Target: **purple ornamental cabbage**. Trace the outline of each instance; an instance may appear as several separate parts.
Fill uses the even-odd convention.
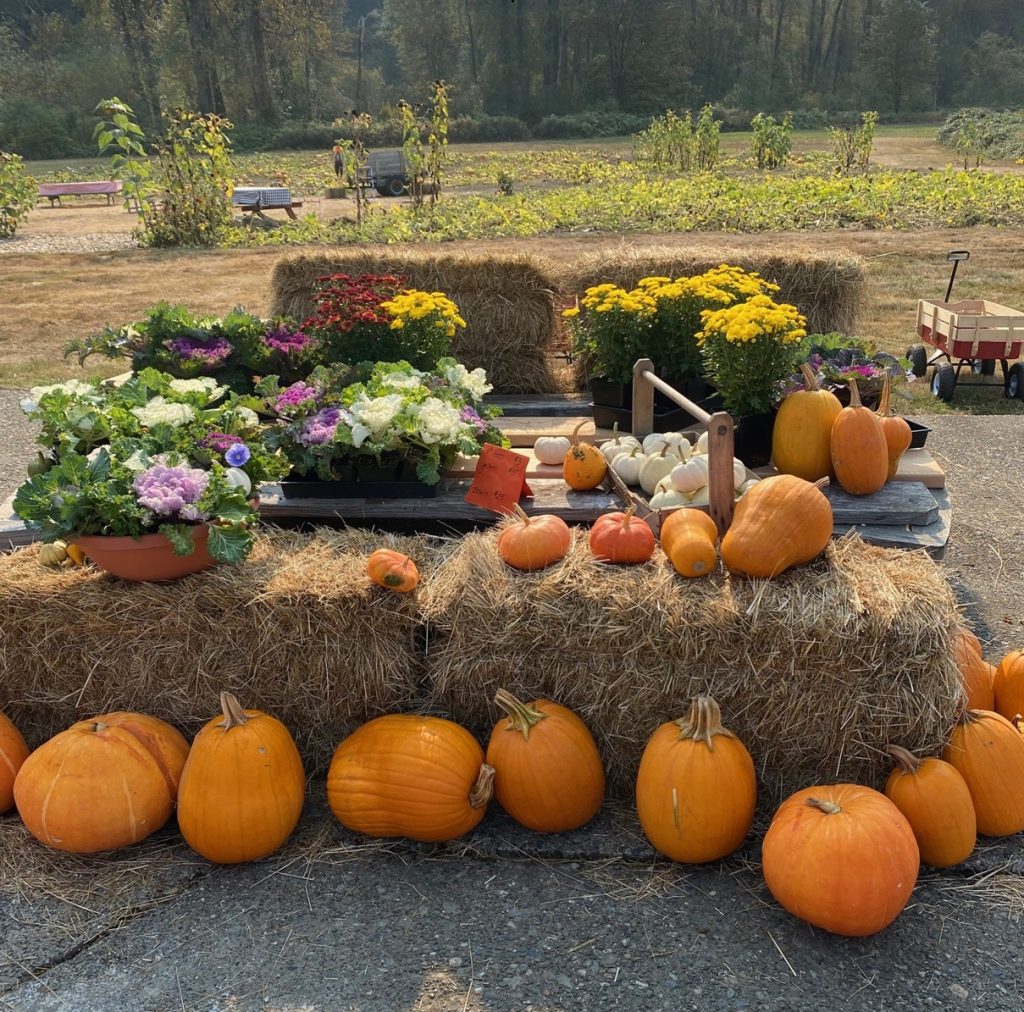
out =
[[[168,466],[157,464],[138,475],[135,480],[133,486],[139,504],[161,518],[174,517],[188,521],[197,521],[207,518],[195,505],[207,488],[209,476],[205,471],[185,465]]]
[[[184,337],[174,338],[164,342],[166,348],[175,354],[184,361],[195,363],[207,368],[211,368],[221,365],[232,353],[234,349],[232,344],[225,338],[218,336],[205,341],[190,337]]]
[[[308,446],[314,446],[326,444],[333,439],[338,425],[342,418],[342,410],[336,407],[327,407],[322,409],[314,416],[304,421],[300,431],[296,438],[301,445]]]
[[[211,449],[218,453],[225,454],[232,446],[243,443],[242,439],[235,435],[218,432],[209,433],[199,441],[199,446]]]
[[[277,396],[273,406],[276,413],[286,415],[295,413],[295,409],[315,405],[320,395],[319,389],[314,385],[299,381],[286,388]]]
[[[287,355],[299,352],[315,343],[315,339],[301,331],[292,331],[282,325],[264,335],[263,340],[266,347],[270,350]]]
[[[482,434],[487,430],[488,424],[478,413],[473,407],[467,405],[463,407],[460,413],[460,419],[465,423],[472,424],[477,430],[478,434]]]

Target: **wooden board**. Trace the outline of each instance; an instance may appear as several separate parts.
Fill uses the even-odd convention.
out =
[[[892,481],[905,482],[918,482],[930,489],[945,488],[946,476],[942,468],[926,448],[914,448],[906,451],[900,461],[899,467]],[[778,473],[772,465],[755,469],[757,477],[767,477]]]
[[[932,558],[939,559],[943,557],[951,533],[952,512],[948,493],[944,488],[930,491],[937,504],[937,519],[931,523],[923,526],[905,525],[834,525],[833,536],[841,536],[854,529],[866,542],[885,547],[904,549],[924,549]]]
[[[612,438],[615,434],[611,429],[596,429],[592,416],[575,415],[557,418],[545,417],[512,417],[495,419],[495,424],[509,437],[512,447],[532,447],[540,436],[560,436],[571,437],[577,425],[583,423],[578,436],[581,441],[598,442]]]
[[[888,482],[880,491],[869,495],[856,496],[850,495],[837,486],[831,485],[822,490],[832,505],[834,524],[859,524],[897,526],[909,525],[924,526],[938,520],[938,507],[934,494],[922,484],[914,482]]]
[[[483,399],[486,404],[495,405],[501,408],[505,418],[522,417],[550,417],[583,416],[589,411],[590,405],[589,395],[489,395]]]

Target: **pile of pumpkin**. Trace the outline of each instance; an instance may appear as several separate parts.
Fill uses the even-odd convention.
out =
[[[138,843],[165,824],[176,806],[179,827],[188,845],[212,862],[230,864],[265,858],[283,845],[298,824],[305,796],[305,777],[299,752],[286,726],[264,712],[242,709],[234,696],[221,693],[222,712],[199,731],[191,747],[176,729],[152,716],[125,711],[77,723],[30,753],[17,729],[0,713],[0,813],[16,805],[26,827],[41,843],[71,853],[94,853]],[[921,862],[940,868],[962,863],[974,849],[977,832],[1000,837],[1024,830],[1024,737],[1007,717],[988,710],[965,709],[958,717],[942,759],[920,759],[896,745],[886,749],[898,761],[882,793],[856,784],[817,785],[798,791],[778,808],[762,843],[763,874],[771,894],[792,914],[835,933],[862,937],[882,930],[902,911],[913,889]],[[343,826],[362,835],[440,842],[460,837],[478,825],[493,795],[512,818],[533,832],[560,833],[581,827],[591,820],[604,802],[605,777],[597,746],[583,721],[569,709],[545,699],[526,704],[500,689],[494,701],[505,714],[491,732],[486,753],[467,729],[439,717],[398,714],[371,719],[340,743],[329,767],[326,786],[328,806]],[[636,777],[636,809],[644,834],[659,852],[675,861],[704,864],[736,851],[750,833],[756,804],[756,769],[747,748],[722,724],[719,706],[709,695],[693,698],[687,716],[658,726],[645,746]],[[1005,656],[995,674],[996,702],[1013,707],[1024,698],[1024,650]],[[965,633],[961,647],[981,660],[980,645]]]

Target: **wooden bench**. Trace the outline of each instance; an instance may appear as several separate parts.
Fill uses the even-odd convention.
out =
[[[234,204],[244,213],[264,217],[263,211],[282,209],[292,219],[297,220],[297,216],[294,212],[293,208],[301,208],[303,204],[302,200],[293,200],[288,203],[272,203],[268,204],[257,201],[251,204],[243,203]]]
[[[112,205],[114,201],[114,195],[121,192],[123,188],[122,180],[95,180],[88,181],[57,183],[46,183],[38,185],[38,196],[48,198],[51,206],[61,206],[61,196],[85,194],[106,194],[108,205]]]

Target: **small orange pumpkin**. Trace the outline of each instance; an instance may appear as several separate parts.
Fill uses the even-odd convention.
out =
[[[606,458],[597,447],[589,443],[581,443],[578,437],[579,431],[586,422],[580,422],[573,431],[572,444],[563,461],[563,478],[570,487],[577,490],[587,490],[595,488],[606,478],[608,463]]]
[[[796,391],[785,398],[779,407],[772,432],[772,458],[778,472],[795,475],[812,482],[831,475],[832,469],[830,446],[832,424],[843,407],[837,397],[830,391],[820,389],[814,372],[806,362],[801,367],[806,389]]]
[[[1008,836],[1024,830],[1024,738],[1010,721],[995,712],[967,709],[959,715],[942,756],[944,760],[954,766],[963,777],[971,794],[977,818],[977,828],[981,834],[995,837]]]
[[[574,712],[547,699],[525,704],[504,689],[498,689],[494,701],[506,714],[492,729],[485,762],[495,770],[494,795],[508,814],[522,825],[539,832],[558,833],[575,829],[589,822],[601,807],[604,798],[605,778],[598,749],[586,725]]]
[[[993,681],[994,697],[994,705],[992,709],[1011,720],[1018,714],[1024,713],[1024,650],[1015,650],[1004,656],[996,668]]]
[[[876,414],[862,405],[856,380],[851,378],[849,382],[850,404],[842,409],[835,419],[830,436],[830,450],[836,479],[843,490],[852,495],[874,494],[883,487],[887,479],[889,464],[888,448],[880,420]]]
[[[637,564],[647,562],[652,557],[656,544],[654,535],[647,523],[634,517],[636,506],[630,506],[626,512],[614,512],[602,515],[592,526],[589,536],[589,544],[592,552],[598,560],[618,564]]]
[[[541,569],[562,559],[569,550],[571,535],[567,524],[559,517],[552,515],[528,516],[517,503],[514,508],[516,514],[501,531],[497,540],[497,550],[500,557],[513,568],[529,571]]]
[[[173,809],[182,770],[189,752],[188,743],[177,730],[157,718],[133,712],[116,712],[77,722],[45,743],[25,759],[14,782],[14,795],[20,816],[30,832],[45,845],[71,853],[92,853],[119,848],[141,841],[166,823]]]
[[[897,760],[898,766],[891,774],[885,786],[885,794],[900,810],[910,823],[919,846],[922,862],[936,868],[951,867],[964,861],[973,851],[976,844],[976,817],[969,789],[961,774],[949,763],[936,758],[920,759],[902,747],[890,745],[886,750]]]
[[[214,863],[229,864],[258,860],[277,851],[295,829],[302,811],[305,794],[305,776],[299,752],[288,729],[275,718],[259,710],[243,710],[235,696],[224,691],[220,695],[222,713],[208,722],[197,734],[181,777],[178,800],[178,823],[185,840],[193,850]]]
[[[411,592],[417,587],[419,580],[419,571],[414,561],[406,555],[390,549],[378,549],[369,556],[367,563],[367,574],[374,583],[386,589],[398,592]]]
[[[0,814],[7,812],[14,806],[13,786],[17,774],[30,752],[23,737],[17,728],[4,713],[0,711]]]
[[[396,714],[371,719],[341,742],[332,758],[327,777],[327,801],[335,817],[348,829],[374,837],[403,837],[426,842],[442,842],[464,835],[480,823],[492,794],[494,769],[485,763],[482,747],[464,727],[438,717]]]
[[[842,936],[863,937],[883,930],[900,914],[912,893],[919,871],[919,850],[911,825],[891,800],[869,788],[849,783],[806,788],[790,796],[778,809],[762,843],[762,866],[765,880],[773,896],[788,912],[812,924]]]
[[[695,529],[705,534],[713,546],[717,546],[719,538],[717,526],[709,514],[699,509],[690,507],[683,507],[676,510],[668,515],[661,523],[659,538],[666,555],[670,554],[674,538],[681,532]]]
[[[677,861],[700,864],[726,856],[740,846],[752,825],[756,799],[756,778],[752,759],[742,743],[722,726],[719,706],[709,695],[693,698],[687,717],[663,724],[654,731],[642,755],[636,782],[637,813],[645,835],[659,852]]]
[[[912,432],[909,425],[905,419],[895,414],[891,407],[891,378],[886,372],[879,407],[877,412],[886,443],[888,464],[887,480],[892,480],[898,470],[900,459],[909,447],[912,439]]]
[[[697,578],[709,575],[714,569],[717,563],[717,553],[715,544],[704,530],[695,525],[678,531],[672,538],[668,556],[677,574],[687,578]]]
[[[995,668],[982,658],[981,654],[976,652],[964,630],[959,629],[955,643],[955,651],[956,661],[962,677],[967,708],[992,711],[996,709],[994,685]]]

